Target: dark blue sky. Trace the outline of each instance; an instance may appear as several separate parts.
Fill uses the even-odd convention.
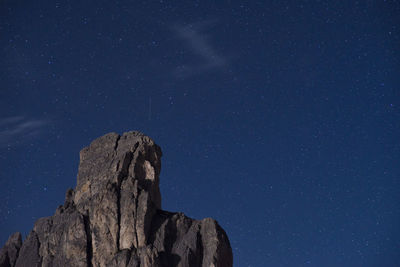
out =
[[[25,236],[39,217],[52,215],[58,205],[63,203],[66,189],[75,186],[80,149],[105,133],[138,130],[152,137],[163,149],[161,188],[164,210],[181,211],[194,218],[212,217],[218,220],[229,236],[236,266],[396,266],[400,260],[400,89],[400,3],[396,1],[160,1],[4,1],[0,2],[0,243],[4,243],[12,232],[21,231]]]

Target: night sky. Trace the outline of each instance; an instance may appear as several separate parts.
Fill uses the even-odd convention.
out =
[[[214,217],[228,233],[234,256],[234,266],[399,266],[400,254],[400,3],[396,1],[65,1],[19,1],[3,0],[0,4],[0,247],[15,230],[27,235],[37,218],[52,215],[58,205],[63,204],[66,189],[75,186],[80,150],[96,138],[110,132],[140,131],[152,137],[163,150],[161,188],[163,209],[182,212],[194,218]]]

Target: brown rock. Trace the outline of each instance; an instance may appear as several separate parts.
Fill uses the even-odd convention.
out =
[[[53,216],[39,219],[21,247],[21,234],[13,234],[0,253],[0,267],[27,266],[92,266],[107,267],[117,266],[134,267],[144,266],[148,267],[171,266],[232,266],[232,253],[228,239],[222,228],[212,219],[194,220],[180,213],[161,211],[161,197],[159,187],[159,177],[161,165],[161,149],[148,137],[138,132],[128,132],[120,136],[115,133],[105,135],[95,140],[80,152],[80,161],[76,188],[67,190],[65,204],[59,207]]]
[[[4,246],[0,251],[0,267],[3,267],[14,266],[18,256],[19,252],[20,249],[22,245],[22,241],[21,234],[17,232],[10,236],[8,240]]]

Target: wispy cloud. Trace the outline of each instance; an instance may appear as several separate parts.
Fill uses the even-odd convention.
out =
[[[26,118],[22,116],[14,116],[12,117],[0,118],[0,147],[3,147],[20,143],[28,138],[38,135],[48,123],[46,120],[36,119],[32,119]]]
[[[205,27],[209,26],[214,23],[210,21],[206,21],[201,23],[186,25],[188,26],[176,25],[172,27],[173,32],[188,46],[193,53],[200,57],[201,61],[195,64],[183,64],[175,69],[175,74],[179,77],[184,77],[202,73],[206,71],[216,70],[225,67],[228,63],[225,57],[218,53],[216,49],[212,46],[206,35],[202,31]]]
[[[15,123],[24,119],[22,116],[11,116],[13,117],[9,117],[0,119],[0,127],[2,127],[4,125]]]

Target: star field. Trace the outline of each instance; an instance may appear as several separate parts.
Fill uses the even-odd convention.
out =
[[[80,149],[105,133],[138,130],[152,137],[162,148],[161,192],[163,209],[182,212],[194,218],[214,217],[226,231],[232,246],[235,266],[396,266],[400,260],[400,168],[400,108],[399,86],[400,54],[400,3],[396,1],[216,1],[43,1],[38,2],[20,1],[1,1],[0,9],[0,243],[4,244],[10,234],[19,230],[26,236],[39,217],[50,216],[63,201],[66,189],[75,186]]]

